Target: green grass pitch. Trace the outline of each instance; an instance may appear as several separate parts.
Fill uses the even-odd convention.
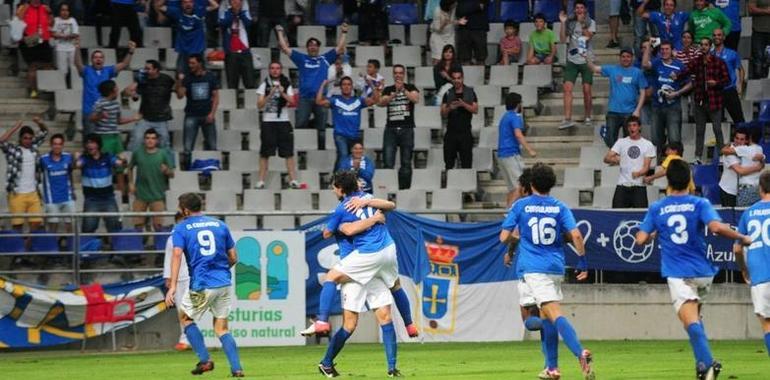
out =
[[[211,353],[217,367],[214,372],[196,378],[189,374],[197,359],[191,351],[179,353],[170,351],[130,353],[81,353],[68,351],[9,353],[0,353],[0,379],[68,379],[79,380],[182,379],[186,378],[207,379],[223,379],[229,376],[229,367],[223,353],[217,350]],[[424,379],[535,379],[543,364],[538,341],[499,343],[403,344],[399,346],[398,366],[407,378]],[[694,379],[693,358],[689,345],[686,341],[589,341],[584,344],[594,352],[597,379]],[[239,351],[247,378],[276,379],[322,379],[316,367],[325,350],[325,345],[298,347],[258,348],[244,348]],[[770,379],[770,359],[761,341],[713,341],[712,346],[715,357],[722,361],[724,369],[719,379],[736,379],[755,380]],[[337,366],[342,378],[386,378],[385,358],[381,344],[348,344],[337,359]],[[564,380],[581,379],[577,363],[564,346],[560,345],[560,366]]]

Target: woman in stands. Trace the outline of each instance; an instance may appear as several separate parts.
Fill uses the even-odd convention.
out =
[[[436,66],[442,59],[442,47],[449,45],[454,45],[455,41],[455,25],[461,22],[455,19],[456,0],[441,0],[439,7],[436,7],[433,16],[433,20],[430,26],[430,38],[429,43],[431,52],[432,64]]]
[[[454,46],[451,44],[446,44],[441,51],[441,60],[436,63],[433,70],[435,87],[437,92],[436,96],[439,101],[443,98],[444,94],[453,86],[450,74],[453,71],[462,71],[462,67],[457,57]]]

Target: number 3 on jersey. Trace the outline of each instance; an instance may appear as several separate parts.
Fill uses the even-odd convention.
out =
[[[216,251],[216,243],[214,235],[212,231],[208,230],[200,230],[197,235],[198,244],[200,247],[199,251],[201,255],[206,256],[213,255]]]
[[[531,230],[532,240],[534,244],[550,245],[553,244],[556,239],[556,220],[551,217],[546,217],[538,219],[537,217],[531,217],[527,223]]]
[[[687,244],[689,236],[686,230],[687,226],[687,222],[686,218],[682,215],[675,214],[669,217],[667,221],[667,226],[673,228],[670,238],[673,243],[681,245]]]

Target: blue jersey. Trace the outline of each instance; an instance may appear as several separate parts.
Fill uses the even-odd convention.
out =
[[[715,49],[713,53],[724,61],[726,65],[730,80],[731,84],[725,87],[724,89],[730,89],[736,87],[737,77],[736,72],[741,66],[741,61],[740,57],[736,51],[723,46],[722,50],[718,53]]]
[[[751,280],[752,286],[770,281],[770,227],[770,202],[765,201],[761,201],[756,203],[746,210],[741,217],[738,227],[740,233],[751,237],[753,243],[746,249],[746,262]]]
[[[573,213],[564,203],[550,196],[533,194],[514,203],[502,224],[502,230],[512,231],[517,227],[519,228],[520,238],[516,271],[522,275],[528,273],[564,274],[565,265],[562,236],[564,232],[573,231],[576,227],[576,223]]]
[[[705,225],[713,221],[721,221],[721,219],[707,199],[690,195],[674,195],[655,202],[648,210],[639,229],[647,233],[657,231],[661,254],[661,276],[666,277],[685,278],[714,276],[718,270],[707,258],[707,248],[704,235]]]
[[[664,96],[663,92],[672,92],[677,91],[682,88],[682,85],[686,83],[686,77],[684,80],[676,79],[672,79],[670,75],[675,74],[677,79],[681,77],[679,74],[684,70],[684,66],[681,61],[674,59],[669,63],[665,63],[661,58],[656,58],[651,62],[652,68],[656,75],[656,79],[654,83],[654,91],[652,96],[656,107],[661,107],[674,105],[678,105],[681,97],[677,97],[669,99]]]
[[[378,223],[367,230],[353,236],[353,241],[354,247],[359,253],[364,254],[375,253],[380,251],[394,242],[385,225]],[[335,209],[327,222],[327,229],[338,234],[340,225],[366,219],[374,214],[376,210],[371,207],[364,208],[355,213],[350,212],[345,209],[345,205],[352,197],[367,198],[371,198],[371,195],[363,192],[356,192],[344,198],[341,202]]]
[[[732,32],[741,32],[741,21],[740,12],[741,8],[740,4],[740,0],[710,0],[709,2],[719,9],[730,19],[731,23],[731,31],[724,31],[726,35]]]
[[[117,76],[117,71],[115,66],[105,66],[98,70],[90,65],[83,66],[82,78],[83,82],[82,99],[82,113],[85,117],[92,113],[94,105],[100,97],[98,90],[99,84]]]
[[[323,54],[313,57],[295,50],[292,50],[290,58],[297,67],[299,72],[299,85],[300,97],[306,99],[314,99],[320,86],[327,77],[329,68],[336,59],[338,54],[336,50],[332,49]]]
[[[231,285],[231,276],[228,252],[235,245],[228,226],[222,221],[212,217],[201,215],[194,215],[186,218],[175,226],[172,233],[173,248],[181,248],[185,255],[190,276],[190,289],[197,292],[206,289],[220,288]]]
[[[640,91],[648,87],[647,81],[643,73],[639,68],[633,67],[623,67],[619,65],[601,65],[601,75],[609,78],[610,94],[611,94],[608,105],[608,111],[616,113],[629,114],[633,113],[636,108],[638,102]]]
[[[518,112],[512,111],[507,111],[503,116],[499,123],[498,130],[498,157],[503,158],[509,157],[520,154],[520,145],[518,140],[515,135],[515,129],[523,130],[524,124],[522,116]]]
[[[176,23],[176,34],[174,48],[177,53],[184,54],[196,54],[203,53],[206,47],[205,34],[205,19],[206,11],[205,7],[195,6],[192,14],[187,14],[182,11],[181,8],[173,7],[168,8],[167,16]]]
[[[329,98],[330,107],[332,111],[332,117],[334,128],[334,134],[340,135],[352,139],[358,139],[360,130],[362,108],[363,109],[367,107],[364,97],[353,96],[346,98],[341,95],[335,95]]]
[[[681,11],[675,11],[670,17],[660,12],[654,11],[649,13],[649,21],[657,27],[659,37],[663,41],[668,41],[672,43],[674,50],[679,51],[683,49],[682,39],[682,35],[689,20],[689,13]]]
[[[54,160],[50,153],[42,156],[39,160],[39,167],[42,174],[43,196],[45,204],[55,204],[67,202],[74,200],[73,188],[71,181],[71,174],[74,164],[72,154],[63,152],[58,160]]]

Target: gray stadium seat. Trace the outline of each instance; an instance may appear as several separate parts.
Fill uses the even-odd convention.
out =
[[[233,211],[237,210],[236,195],[235,191],[226,191],[221,189],[216,191],[211,191],[205,192],[205,210],[209,212],[220,212]]]
[[[487,33],[487,44],[491,44],[498,45],[500,41],[504,34],[504,30],[503,23],[489,23],[489,30]]]
[[[522,106],[525,108],[531,108],[536,106],[538,102],[538,96],[537,87],[533,85],[519,85],[517,86],[510,86],[508,93],[519,93],[522,97]]]
[[[172,48],[172,31],[170,27],[144,27],[143,30],[143,34],[144,46],[147,47],[161,48],[168,49]],[[81,34],[81,38],[84,36]],[[82,26],[81,29],[82,32]]]
[[[252,54],[253,64],[254,69],[263,70],[267,70],[272,60],[271,57],[271,52],[269,48],[251,48],[250,50]],[[246,91],[247,93],[250,92],[254,93],[253,89],[252,91]]]
[[[473,88],[477,96],[478,102],[479,107],[490,107],[502,104],[502,97],[501,88],[496,85],[486,85],[482,86],[478,86]],[[482,119],[484,114],[481,114]],[[479,117],[479,114],[474,116]]]
[[[226,222],[231,231],[241,231],[246,230],[257,229],[257,216],[226,216]]]
[[[170,189],[174,190],[185,191],[199,191],[199,181],[198,172],[194,171],[186,171],[176,170],[173,177],[169,179],[169,185]]]
[[[275,192],[271,190],[263,190],[249,189],[243,191],[243,211],[272,211],[276,210],[275,196]]]
[[[332,150],[311,150],[306,151],[306,157],[307,169],[313,169],[328,173],[333,168],[336,157],[336,152]]]
[[[530,22],[524,22],[519,24],[519,35],[522,42],[528,42],[530,36],[533,31],[535,31],[535,27],[534,23]],[[522,53],[526,53],[526,50],[522,49]]]
[[[579,191],[577,188],[567,187],[555,187],[551,189],[550,195],[558,199],[564,203],[571,208],[576,208],[580,206],[579,201]]]
[[[254,151],[231,151],[229,154],[229,170],[232,171],[248,172],[258,168],[259,156],[258,152]]]
[[[433,66],[428,66],[426,67],[416,67],[414,70],[415,76],[414,85],[420,89],[427,88],[435,88],[435,83],[433,75]]]
[[[79,25],[79,36],[80,44],[81,48],[98,48],[99,46],[96,39],[96,28],[93,26],[83,25]],[[108,36],[110,32],[106,32],[103,36]],[[105,33],[104,28],[102,33]]]
[[[231,109],[229,112],[229,129],[232,130],[253,132],[258,134],[259,122],[259,113],[254,109]]]
[[[432,148],[428,150],[426,166],[428,168],[434,168],[432,167],[440,168],[444,169],[443,148]]]
[[[464,83],[469,86],[473,87],[483,85],[485,78],[485,66],[481,65],[476,66],[463,66],[464,78]]]
[[[136,48],[130,64],[130,70],[138,70],[144,68],[147,60],[159,60],[159,52],[157,47]]]
[[[263,229],[278,230],[295,229],[295,220],[294,216],[288,215],[267,215],[262,217],[262,225]]]
[[[306,41],[312,37],[317,39],[321,41],[321,44],[326,45],[326,29],[324,26],[314,25],[301,25],[297,27],[297,44],[302,47],[306,46]]]
[[[297,176],[297,180],[301,183],[307,184],[307,188],[314,191],[320,189],[320,175],[318,170],[314,170],[300,170],[296,171]]]
[[[494,164],[493,155],[493,150],[490,148],[479,147],[475,147],[473,150],[473,169],[479,171],[492,172]]]
[[[319,211],[330,211],[334,209],[339,203],[339,201],[336,196],[332,191],[328,190],[323,190],[319,192]]]
[[[363,130],[363,138],[364,146],[370,149],[380,150],[383,146],[384,128],[367,128]]]
[[[431,133],[430,129],[424,128],[416,128],[414,132],[414,150],[428,150],[431,145]]]
[[[533,85],[539,87],[548,87],[553,83],[552,70],[552,65],[525,65],[523,71],[522,83],[525,85]]]
[[[235,89],[219,89],[219,101],[218,110],[232,110],[237,108],[237,97]]]
[[[434,189],[432,192],[432,198],[431,209],[450,210],[461,210],[463,205],[462,191],[451,189]]]
[[[428,44],[427,38],[428,32],[428,24],[414,24],[409,26],[410,30],[409,44],[419,46],[427,46]]]
[[[54,95],[55,101],[55,107],[58,112],[74,112],[82,110],[82,90],[57,90]]]
[[[398,178],[396,169],[377,169],[375,173],[373,180],[373,187],[375,191],[380,190],[389,190],[398,188]]]
[[[267,191],[265,190],[277,191],[281,190],[282,186],[282,177],[280,171],[272,171],[268,170],[266,174],[265,181],[265,189],[259,190],[257,191]],[[250,178],[250,184],[251,188],[255,188],[259,179],[259,174],[258,170],[249,172]]]
[[[256,90],[245,90],[244,93],[244,108],[247,109],[258,109],[257,107],[258,95],[256,94]]]
[[[572,167],[567,167],[564,172],[564,185],[567,186],[583,190],[592,189],[594,186],[594,168]]]
[[[393,62],[401,64],[407,67],[421,67],[422,63],[422,46],[412,46],[396,45],[398,46],[393,46],[392,50]],[[393,37],[391,35],[391,40]]]
[[[243,150],[244,134],[242,131],[224,130],[219,130],[217,136],[218,140],[218,144],[225,149],[232,152],[239,151]]]
[[[374,109],[373,107],[374,123],[374,127],[377,128],[384,128],[386,124],[387,120],[387,108],[385,107],[375,107]]]
[[[356,46],[355,49],[355,66],[360,67],[366,67],[368,59],[377,59],[384,65],[385,61],[385,57],[384,50],[382,46]]]
[[[447,184],[446,188],[458,190],[465,192],[474,192],[478,190],[476,169],[451,169],[446,172]]]
[[[396,200],[398,208],[403,210],[416,211],[423,210],[427,209],[426,204],[426,190],[409,189],[407,190],[399,190],[396,194]]]
[[[506,86],[517,85],[519,81],[518,79],[519,67],[517,64],[512,64],[510,65],[494,65],[490,66],[490,76],[489,83],[494,85],[501,86]]]
[[[67,89],[65,77],[60,71],[56,70],[38,70],[36,73],[37,88],[41,91],[52,92],[59,90],[63,90]]]
[[[603,160],[608,150],[606,147],[600,146],[581,146],[579,162],[579,167],[597,169],[605,168],[608,165],[603,162]]]
[[[239,171],[221,171],[211,171],[211,191],[238,192],[242,192],[243,188],[243,172]]]
[[[303,211],[312,210],[312,203],[311,192],[306,190],[283,190],[280,192],[281,204],[281,211]]]
[[[647,197],[648,199],[648,204],[652,204],[654,202],[658,200],[662,197],[661,190],[659,187],[655,186],[646,186]]]
[[[306,151],[315,149],[318,147],[317,138],[317,131],[314,129],[294,129],[294,149],[298,151]]]
[[[401,41],[401,44],[407,44],[406,38],[405,27],[406,26],[397,24],[390,24],[388,28],[389,28],[389,37],[392,41],[397,39]],[[394,58],[394,62],[401,62],[396,60]]]
[[[419,105],[415,105],[414,113],[415,115],[415,124],[418,129],[420,128],[439,129],[442,127],[441,113],[439,106],[426,106],[417,104]]]
[[[358,25],[353,24],[349,24],[348,27],[348,32],[346,40],[347,43],[353,42],[357,39],[358,33]],[[336,36],[339,36],[341,33],[341,25],[338,25],[336,29]],[[304,47],[305,42],[303,41],[298,41],[298,43],[303,45]],[[384,62],[381,61],[381,64],[384,65]],[[336,38],[334,42],[336,45]]]
[[[439,188],[441,183],[441,177],[442,173],[440,167],[429,167],[425,169],[413,169],[412,181],[410,189],[425,190],[433,190]]]
[[[609,166],[601,168],[601,186],[613,186],[617,185],[619,176],[619,172],[620,170],[619,166]]]
[[[484,148],[488,148],[496,150],[498,146],[498,140],[499,130],[496,125],[492,127],[481,128],[480,132],[479,137],[478,147]]]
[[[612,201],[614,194],[615,186],[606,186],[602,185],[602,186],[594,188],[593,197],[593,201],[592,206],[596,208],[612,208]]]

